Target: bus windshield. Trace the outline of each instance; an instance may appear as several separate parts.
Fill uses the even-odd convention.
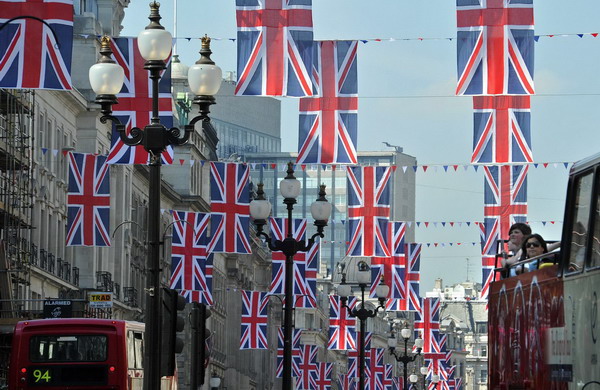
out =
[[[104,335],[39,335],[31,337],[30,344],[30,358],[31,362],[39,363],[48,362],[99,362],[106,361],[107,357],[107,337]]]

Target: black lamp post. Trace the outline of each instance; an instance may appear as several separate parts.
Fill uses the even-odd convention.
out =
[[[403,355],[399,355],[396,351],[397,344],[397,340],[393,331],[390,338],[388,340],[388,345],[390,353],[395,359],[398,362],[403,363],[404,386],[404,390],[409,390],[408,381],[408,363],[414,362],[421,353],[423,345],[423,339],[419,337],[415,339],[414,343],[417,348],[417,352],[413,355],[409,355],[408,348],[408,342],[412,333],[406,322],[400,333],[404,341],[404,350]],[[409,380],[413,383],[417,383],[418,379],[417,374],[412,374]]]
[[[323,231],[330,217],[332,206],[325,197],[325,185],[320,185],[319,197],[311,206],[311,213],[318,231],[307,241],[297,241],[293,236],[293,221],[292,217],[293,207],[300,192],[300,183],[294,176],[293,164],[289,162],[288,166],[287,175],[280,183],[280,192],[284,199],[283,203],[287,206],[287,235],[283,241],[273,239],[263,231],[271,212],[271,204],[264,198],[263,183],[258,183],[257,197],[250,202],[250,212],[257,229],[257,235],[264,238],[270,250],[283,252],[286,256],[285,265],[284,293],[285,297],[284,314],[284,344],[283,367],[282,390],[292,390],[292,342],[294,298],[293,293],[293,268],[294,256],[299,252],[308,252],[315,243],[316,237],[324,237]]]
[[[160,24],[159,3],[153,1],[150,5],[150,24],[138,35],[138,47],[141,55],[146,61],[144,68],[149,71],[152,82],[152,115],[150,123],[143,129],[133,128],[128,136],[125,127],[112,113],[112,105],[118,103],[116,96],[120,91],[124,80],[124,70],[111,59],[110,37],[104,36],[101,40],[100,60],[89,71],[90,84],[97,95],[96,102],[101,105],[101,122],[106,123],[107,119],[114,123],[122,141],[129,146],[142,145],[149,154],[149,215],[147,229],[149,240],[146,313],[145,346],[144,366],[145,364],[144,390],[159,390],[161,378],[160,373],[160,361],[161,353],[159,344],[161,311],[160,282],[160,228],[161,154],[170,145],[181,145],[187,142],[198,121],[209,126],[209,106],[214,103],[213,95],[217,93],[221,82],[221,71],[210,58],[210,39],[206,36],[202,41],[201,59],[189,69],[188,78],[191,91],[197,95],[192,103],[199,104],[200,115],[192,119],[185,127],[183,137],[179,128],[166,128],[159,120],[159,84],[161,73],[166,67],[165,59],[169,56],[172,48],[172,36]]]
[[[371,283],[371,273],[369,265],[364,261],[359,261],[358,266],[357,279],[358,285],[361,291],[361,299],[359,308],[356,304],[352,309],[347,305],[348,297],[351,293],[351,286],[346,283],[345,276],[342,272],[342,282],[338,287],[337,292],[340,297],[342,305],[349,311],[350,316],[360,319],[360,333],[358,349],[359,353],[359,389],[364,390],[365,386],[364,379],[364,359],[365,352],[364,348],[367,324],[367,319],[375,317],[380,310],[385,311],[385,302],[389,292],[389,287],[382,282],[377,286],[376,293],[379,300],[379,305],[372,310],[365,308],[365,291]]]

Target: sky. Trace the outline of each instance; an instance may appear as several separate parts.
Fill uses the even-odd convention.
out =
[[[423,247],[421,267],[421,291],[431,291],[435,278],[443,278],[444,285],[481,280],[481,260],[478,227],[463,222],[483,221],[483,170],[461,168],[470,162],[473,138],[472,97],[455,95],[456,81],[456,39],[456,19],[456,6],[453,0],[407,1],[403,0],[313,0],[314,40],[349,40],[382,39],[359,44],[358,59],[359,103],[358,151],[390,150],[381,143],[385,141],[404,148],[404,152],[416,157],[419,164],[430,165],[427,171],[417,170],[416,221],[455,222],[453,227],[430,223],[428,228],[423,223],[416,230],[416,242],[431,243]],[[536,0],[534,4],[535,34],[541,36],[535,44],[534,78],[536,93],[531,99],[531,130],[534,161],[548,166],[532,167],[528,176],[528,217],[534,232],[540,233],[548,240],[559,240],[561,233],[568,171],[562,163],[573,162],[600,151],[599,123],[600,119],[600,78],[598,74],[600,59],[600,38],[588,34],[600,32],[600,0]],[[162,24],[177,37],[177,52],[184,63],[191,65],[199,58],[200,37],[206,34],[212,37],[212,58],[225,72],[236,70],[236,43],[230,39],[236,37],[235,0],[161,0]],[[282,151],[297,151],[298,125],[298,101],[294,98],[282,98]],[[148,24],[149,0],[132,0],[124,18],[122,36],[135,36]],[[444,172],[443,165],[462,165],[457,171]],[[174,28],[174,1],[177,1],[177,32]]]

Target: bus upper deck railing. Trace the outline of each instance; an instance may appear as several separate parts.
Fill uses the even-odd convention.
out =
[[[539,269],[547,264],[550,265],[554,265],[559,263],[560,250],[557,250],[552,252],[547,253],[534,257],[517,261],[509,266],[505,267],[498,267],[494,269],[495,274],[494,281],[496,280],[496,275],[500,275],[502,279],[510,276],[510,270],[514,269],[517,274],[522,272],[533,271]]]

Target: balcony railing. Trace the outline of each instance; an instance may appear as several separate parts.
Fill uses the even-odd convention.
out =
[[[120,300],[120,287],[119,283],[114,283],[114,287],[113,292],[115,299]]]
[[[48,256],[48,254],[46,250],[44,249],[40,249],[40,268],[45,269],[47,268]]]
[[[100,291],[112,292],[114,288],[111,273],[106,271],[100,271],[96,272],[96,288]]]
[[[73,267],[72,272],[73,270],[73,282],[72,280],[73,285],[78,287],[79,285],[79,268],[77,267]]]
[[[50,253],[47,254],[48,259],[47,266],[47,271],[53,274],[55,273],[55,269],[56,263],[54,254]]]
[[[71,265],[72,264],[64,262],[66,263],[63,265],[64,269],[63,268],[64,274],[64,279],[69,282],[71,281]]]
[[[123,300],[126,305],[133,307],[137,307],[137,289],[136,289],[132,287],[123,287],[123,292],[124,298]]]
[[[56,274],[59,278],[63,278],[63,262],[62,258],[57,258],[56,261],[57,266],[56,271],[57,271]]]
[[[39,265],[38,264],[38,247],[34,244],[32,242],[30,250],[31,252],[31,264],[35,266]]]

